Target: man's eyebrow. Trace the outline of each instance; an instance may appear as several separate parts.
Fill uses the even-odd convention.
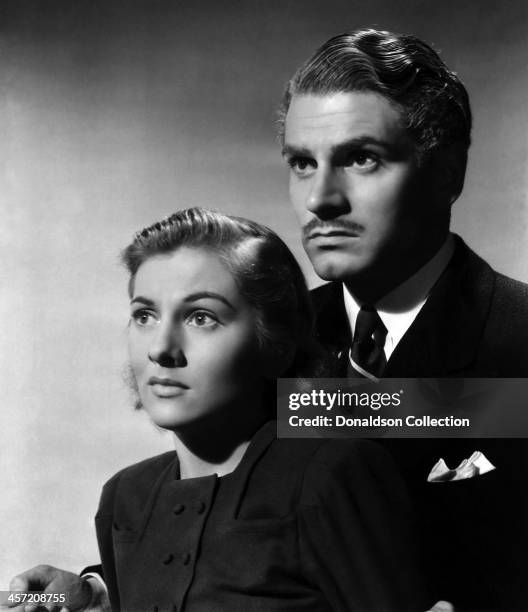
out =
[[[154,306],[154,301],[148,298],[141,296],[136,296],[131,299],[130,304],[137,303],[141,303],[147,306]]]
[[[303,147],[298,147],[291,145],[285,144],[282,149],[282,156],[299,157],[311,157],[312,155],[311,151],[307,148]]]
[[[366,135],[353,138],[339,143],[332,147],[331,150],[332,155],[334,155],[354,149],[358,149],[367,145],[371,145],[384,148],[385,149],[389,149],[390,145],[385,141],[381,139]]]
[[[228,306],[230,309],[235,310],[234,306],[222,295],[216,292],[210,291],[201,291],[190,294],[185,297],[183,301],[187,303],[197,301],[201,299],[206,299],[206,298],[218,300]]]
[[[331,147],[330,151],[332,156],[338,155],[343,152],[360,148],[367,145],[373,145],[387,149],[391,148],[388,142],[381,139],[366,135],[363,135],[343,141]],[[312,157],[313,153],[310,149],[304,146],[297,146],[289,144],[285,144],[282,149],[282,156],[301,157]]]

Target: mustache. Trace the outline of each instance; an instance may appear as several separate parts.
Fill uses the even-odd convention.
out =
[[[343,219],[337,219],[329,221],[324,221],[316,217],[315,217],[302,227],[302,234],[303,238],[310,238],[311,234],[317,230],[329,231],[342,230],[357,234],[364,232],[364,226],[361,225],[354,222]]]

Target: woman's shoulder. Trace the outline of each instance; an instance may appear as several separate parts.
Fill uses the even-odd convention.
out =
[[[391,461],[390,457],[383,447],[377,443],[366,439],[322,439],[278,439],[272,452],[290,457],[290,459],[307,469],[316,469],[337,470],[357,465],[371,465],[384,464]]]
[[[257,435],[252,444],[256,449],[261,441],[267,442],[267,450],[263,453],[247,453],[254,459],[260,455],[257,461],[261,466],[265,466],[265,472],[277,474],[290,480],[301,477],[307,472],[347,472],[357,469],[365,469],[368,465],[370,470],[384,469],[387,464],[392,465],[392,460],[389,454],[380,444],[369,439],[353,438],[289,438],[277,437],[276,423],[274,421],[267,424]]]
[[[113,497],[118,488],[131,488],[139,490],[145,486],[149,487],[166,468],[176,460],[176,451],[170,451],[165,453],[143,460],[122,469],[115,474],[104,484],[102,494],[102,500],[106,497]]]
[[[311,459],[311,467],[319,466],[323,469],[332,470],[339,470],[356,466],[364,466],[368,465],[375,469],[378,466],[383,466],[387,463],[392,461],[386,450],[379,444],[374,441],[367,439],[329,439],[319,442]]]
[[[157,473],[167,467],[176,458],[176,451],[169,451],[159,455],[145,459],[124,468],[119,471],[110,478],[106,484],[125,478],[130,478],[132,479],[150,477],[153,473]]]
[[[330,439],[326,440],[284,440],[282,453],[287,454],[289,447],[293,461],[302,470],[301,504],[318,504],[335,496],[342,497],[346,491],[355,497],[369,495],[368,491],[380,491],[400,499],[404,504],[406,497],[401,477],[389,453],[380,445],[374,441],[363,439]]]

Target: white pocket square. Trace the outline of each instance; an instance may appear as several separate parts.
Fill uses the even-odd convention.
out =
[[[456,469],[449,469],[445,462],[442,458],[434,465],[426,480],[429,482],[449,482],[467,479],[484,474],[495,469],[495,466],[487,459],[483,453],[479,451],[475,451],[469,458],[462,461]]]

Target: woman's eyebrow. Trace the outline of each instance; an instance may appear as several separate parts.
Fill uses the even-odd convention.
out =
[[[206,298],[215,299],[222,302],[234,311],[235,309],[234,307],[225,297],[218,293],[211,291],[200,291],[188,295],[184,298],[183,302],[193,302],[202,299]]]

